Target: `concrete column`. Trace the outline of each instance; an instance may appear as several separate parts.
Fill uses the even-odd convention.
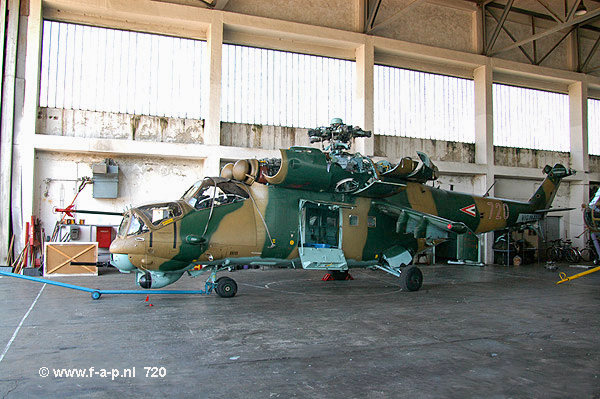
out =
[[[204,176],[209,176],[214,177],[220,175],[220,157],[217,155],[209,155],[204,159],[203,168],[203,172]]]
[[[578,172],[575,176],[576,180],[570,184],[570,195],[569,206],[576,209],[568,213],[565,222],[568,236],[573,240],[574,245],[581,247],[584,245],[584,237],[574,238],[584,230],[582,215],[580,211],[581,206],[589,202],[589,178],[586,172],[589,171],[588,134],[588,90],[587,83],[581,82],[577,82],[569,85],[570,139],[570,146],[571,166]]]
[[[589,170],[588,137],[588,112],[587,108],[588,100],[588,88],[586,83],[582,82],[579,82],[569,85],[569,101],[570,123],[570,140],[571,166],[581,172]]]
[[[371,37],[367,37],[367,43],[361,46],[356,49],[356,91],[354,101],[354,110],[353,121],[343,121],[345,122],[360,126],[362,129],[374,131],[374,48]],[[370,138],[362,138],[356,139],[355,150],[364,155],[374,155],[374,135]]]
[[[220,17],[218,20],[211,24],[207,32],[207,54],[204,72],[205,79],[203,84],[204,90],[203,106],[205,110],[204,143],[208,145],[220,145],[220,120],[222,67],[223,26],[223,22]]]
[[[366,0],[353,0],[354,12],[354,31],[362,33],[364,29],[365,24],[365,20]]]
[[[479,179],[479,184],[483,194],[494,182],[494,159],[493,136],[493,97],[492,93],[493,81],[493,73],[491,65],[489,63],[474,70],[474,89],[475,111],[475,162],[486,166],[486,173]],[[482,260],[487,263],[493,263],[493,233],[487,233],[484,238],[485,246]],[[493,186],[489,193],[490,197],[494,195]]]
[[[493,97],[492,93],[493,81],[493,75],[492,68],[489,64],[484,66],[479,67],[474,70],[474,88],[475,110],[475,159],[476,163],[492,166],[494,162],[493,157]]]
[[[2,26],[2,46],[4,52],[4,37],[6,33],[6,48],[1,62],[5,62],[4,69],[0,68],[0,72],[4,71],[2,78],[2,111],[0,125],[0,240],[0,265],[6,265],[8,254],[8,248],[10,240],[11,222],[10,214],[11,208],[13,144],[16,69],[17,61],[17,52],[20,0],[8,0],[8,25],[5,30],[5,18],[7,5],[6,1],[2,1],[0,10]]]
[[[42,0],[29,0],[28,4],[26,24],[26,39],[24,43],[26,47],[19,47],[19,65],[24,60],[24,83],[20,77],[20,84],[24,84],[22,100],[18,99],[16,103],[14,142],[13,148],[14,156],[13,169],[12,208],[13,228],[15,232],[15,245],[23,245],[23,229],[24,223],[34,216],[33,210],[34,196],[34,171],[35,155],[34,142],[38,105],[39,74],[41,59],[42,15]]]
[[[483,19],[483,10],[482,6],[478,6],[476,11],[472,13],[472,42],[473,52],[477,54],[482,54],[484,49],[484,36],[483,32],[484,28]]]

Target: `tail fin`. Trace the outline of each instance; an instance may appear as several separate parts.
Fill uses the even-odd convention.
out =
[[[558,190],[560,183],[563,178],[574,174],[576,172],[571,169],[565,167],[561,164],[557,164],[553,167],[546,165],[543,170],[543,173],[547,175],[541,185],[529,201],[529,204],[533,206],[536,209],[548,209],[550,206]]]

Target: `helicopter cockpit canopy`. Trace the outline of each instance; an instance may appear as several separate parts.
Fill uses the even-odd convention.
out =
[[[212,177],[197,182],[185,192],[181,199],[195,209],[201,209],[208,208],[246,200],[249,196],[247,192],[236,184],[228,179]]]

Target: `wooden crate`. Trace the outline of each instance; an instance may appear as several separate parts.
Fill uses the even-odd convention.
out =
[[[98,254],[98,242],[83,242],[79,243],[71,242],[46,242],[45,248],[44,276],[60,275],[81,276],[98,276],[98,269],[95,265],[97,262]],[[94,265],[74,265],[71,262],[78,262],[93,263]]]

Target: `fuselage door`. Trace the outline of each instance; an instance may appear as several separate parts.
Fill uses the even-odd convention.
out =
[[[340,205],[301,200],[299,212],[299,229],[300,233],[299,252],[303,268],[307,269],[328,270],[347,270],[348,266],[345,257],[341,248],[342,238],[342,210]]]

